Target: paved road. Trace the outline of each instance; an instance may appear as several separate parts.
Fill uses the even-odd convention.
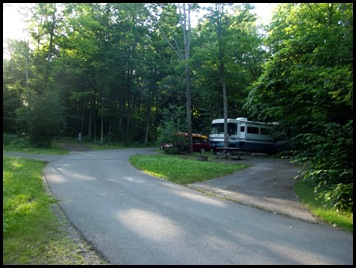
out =
[[[188,187],[205,193],[229,200],[275,213],[281,214],[300,219],[313,222],[321,222],[321,220],[314,216],[305,206],[300,203],[294,190],[295,178],[299,173],[299,167],[293,164],[287,159],[281,159],[266,157],[254,157],[245,153],[240,160],[234,162],[250,164],[252,166],[227,176],[206,181],[189,184]],[[226,160],[226,163],[231,163],[231,160]]]
[[[55,197],[60,199],[59,204],[71,222],[96,249],[112,264],[255,264],[295,264],[299,265],[310,264],[353,264],[353,235],[321,223],[315,223],[265,211],[203,194],[190,188],[152,177],[133,168],[127,161],[129,156],[138,153],[153,153],[153,149],[119,149],[117,150],[78,152],[55,158],[46,167],[44,175]]]

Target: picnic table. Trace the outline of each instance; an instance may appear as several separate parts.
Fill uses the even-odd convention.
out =
[[[225,156],[225,158],[233,159],[237,158],[239,160],[241,159],[240,154],[241,151],[242,153],[242,149],[234,147],[215,147],[214,150],[215,153],[216,151],[216,157],[219,158],[219,156]]]

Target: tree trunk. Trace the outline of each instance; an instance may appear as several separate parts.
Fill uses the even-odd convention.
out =
[[[29,84],[28,67],[29,45],[28,41],[27,41],[25,49],[26,51],[25,59],[26,63],[25,69],[26,75],[26,101],[28,105],[29,102]]]
[[[186,91],[187,96],[186,103],[186,114],[187,120],[188,140],[188,153],[192,153],[192,118],[191,113],[192,115],[191,108],[191,94],[192,96],[190,81],[189,66],[187,62],[186,65],[185,71]]]
[[[91,140],[92,132],[91,127],[92,129],[92,108],[90,107],[89,113],[88,128],[88,139]]]
[[[223,106],[224,112],[223,110],[224,116],[224,147],[228,147],[228,125],[227,120],[228,116],[227,109],[227,98],[226,87],[226,83],[225,79],[222,80],[223,98]]]
[[[85,106],[85,100],[83,100],[82,103],[82,108],[81,123],[81,128],[80,132],[83,133],[85,132],[83,132],[84,130],[84,120],[85,108],[84,110]]]
[[[101,110],[102,110],[101,114],[100,118],[101,116],[101,136],[100,143],[103,144],[104,128],[103,112],[104,106],[103,104],[104,100],[103,102],[103,98],[102,96],[101,103]]]
[[[181,60],[185,61],[185,78],[186,98],[187,96],[186,105],[186,118],[188,137],[188,153],[192,153],[192,132],[191,99],[192,94],[191,90],[190,79],[189,67],[190,51],[191,27],[190,19],[191,3],[178,3],[179,17],[183,33],[183,40],[185,52],[183,56],[180,49],[176,41],[172,44],[163,32],[163,36],[172,49],[176,52],[178,56]]]
[[[127,110],[126,127],[126,139],[130,137],[130,127],[131,111],[131,96],[129,95],[127,99]]]
[[[53,43],[54,32],[55,24],[55,10],[52,16],[52,22],[50,34],[50,42],[47,55],[47,60],[49,63],[50,57],[51,59],[51,54]]]
[[[96,143],[96,115],[94,118],[94,143]]]
[[[144,144],[147,145],[148,141],[148,135],[150,122],[151,110],[152,104],[153,94],[151,89],[149,89],[148,103],[147,107],[146,118],[146,126],[145,133]]]
[[[53,45],[54,32],[55,28],[56,18],[56,3],[54,3],[54,10],[52,16],[52,21],[50,35],[50,42],[48,50],[47,58],[47,62],[46,63],[47,67],[45,70],[45,81],[47,87],[47,85],[49,74],[49,69],[51,54],[52,49]]]
[[[183,22],[182,24],[184,41],[185,53],[184,52],[185,68],[185,75],[186,95],[187,99],[186,100],[186,114],[188,137],[188,153],[192,153],[192,126],[191,97],[192,95],[190,81],[189,63],[190,55],[190,41],[191,35],[190,12],[190,5],[188,2],[187,6],[187,10],[186,8],[186,4],[184,2],[183,7]],[[188,14],[185,13],[187,12]]]
[[[227,120],[228,116],[227,107],[227,102],[226,81],[226,77],[224,63],[224,46],[222,38],[223,38],[222,19],[224,15],[224,4],[219,3],[221,4],[215,4],[218,11],[217,28],[217,32],[219,48],[219,63],[220,61],[219,70],[220,78],[222,87],[223,95],[223,104],[224,126],[224,147],[228,147],[228,125]]]

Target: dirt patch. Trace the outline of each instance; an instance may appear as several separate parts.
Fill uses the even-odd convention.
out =
[[[58,145],[65,150],[72,151],[81,152],[85,151],[89,151],[93,150],[89,147],[83,144],[79,143],[72,144],[68,143],[62,143]]]

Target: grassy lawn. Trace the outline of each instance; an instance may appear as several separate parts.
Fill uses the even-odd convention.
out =
[[[50,207],[58,201],[47,193],[43,182],[42,175],[46,162],[27,159],[3,156],[3,264],[14,264],[23,265],[27,264],[36,265],[59,264],[92,264],[83,257],[83,247],[89,248],[88,244],[75,243],[69,236],[64,227],[64,222],[59,220]],[[105,261],[97,262],[105,264]]]
[[[229,175],[250,165],[244,164],[226,164],[209,161],[198,161],[194,159],[194,155],[190,156],[177,156],[161,154],[155,155],[134,155],[129,158],[130,163],[135,167],[147,173],[179,184],[184,185],[196,182],[204,181],[219,177]]]
[[[71,239],[66,230],[63,223],[51,208],[57,201],[54,197],[47,193],[43,180],[42,175],[46,162],[20,158],[3,156],[3,264],[93,264],[83,257],[83,247],[90,248],[87,244],[81,244]],[[203,181],[233,173],[248,166],[231,161],[224,163],[218,162],[212,153],[206,153],[210,161],[198,161],[194,158],[200,153],[189,155],[168,155],[160,153],[156,155],[133,155],[129,160],[131,164],[137,168],[155,176],[183,185],[195,182]],[[306,204],[313,213],[334,226],[353,232],[353,213],[340,213],[325,207],[314,199],[313,186],[305,181],[297,181],[295,189],[301,201]],[[14,143],[4,146],[4,151],[56,154],[63,154],[68,153],[56,146],[50,149],[39,149]],[[125,148],[117,145],[100,147],[104,149],[110,149]],[[96,264],[107,264],[104,260],[98,259]]]

